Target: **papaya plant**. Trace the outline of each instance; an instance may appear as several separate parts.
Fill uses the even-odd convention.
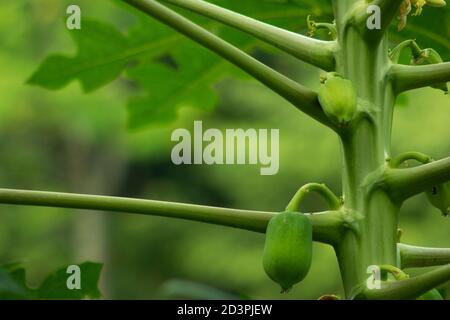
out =
[[[216,72],[205,73],[205,79],[211,80],[227,61],[257,80],[336,134],[341,144],[342,172],[342,194],[339,198],[323,184],[311,183],[300,188],[284,210],[277,212],[253,211],[141,199],[23,190],[0,189],[0,203],[7,204],[89,209],[187,219],[259,232],[267,234],[263,263],[267,274],[285,290],[304,278],[310,267],[312,240],[331,245],[335,250],[347,299],[425,299],[431,295],[437,297],[435,288],[450,280],[450,249],[419,247],[400,243],[398,237],[398,216],[404,201],[418,194],[426,192],[431,204],[448,216],[449,205],[450,157],[437,160],[418,152],[392,155],[391,140],[394,103],[402,92],[429,86],[448,92],[447,83],[450,79],[450,62],[444,62],[448,57],[448,38],[440,42],[440,48],[422,48],[418,40],[407,39],[392,49],[390,37],[398,37],[398,31],[394,31],[396,17],[400,21],[397,30],[406,29],[413,19],[406,19],[411,15],[419,15],[430,6],[441,9],[447,4],[442,0],[424,1],[402,0],[340,0],[324,1],[324,12],[331,6],[329,22],[318,23],[309,18],[304,20],[309,30],[309,37],[290,31],[290,23],[284,23],[285,29],[226,8],[227,1],[178,0],[122,0],[122,4],[132,6],[144,25],[126,36],[98,22],[86,21],[84,30],[76,31],[74,37],[79,49],[77,56],[72,58],[59,55],[50,56],[30,78],[28,82],[50,89],[59,89],[75,78],[80,80],[85,91],[92,91],[115,79],[133,62],[141,66],[128,72],[130,77],[149,87],[155,68],[142,62],[171,51],[183,35],[218,55],[220,59],[205,59],[191,65],[181,58],[186,55],[195,60],[197,47],[188,46],[172,54],[194,74],[201,73],[208,67]],[[258,60],[249,54],[255,38],[324,71],[318,93],[298,83]],[[174,92],[160,88],[153,96],[131,99],[129,106],[131,127],[141,127],[157,118],[172,119],[176,106],[184,99],[195,102],[200,88],[183,78],[172,80],[175,88],[190,86],[191,92],[168,99]],[[309,192],[318,192],[327,202],[330,210],[305,214],[300,212],[299,205]],[[378,266],[382,275],[381,285],[376,289],[366,286],[369,266]],[[257,1],[262,7],[303,5],[308,1]],[[410,278],[402,269],[412,267],[431,267],[438,268]],[[252,36],[244,39],[217,27],[220,23]],[[175,30],[178,34],[166,37],[168,31],[151,22],[151,29],[147,15]],[[312,38],[320,28],[328,31],[327,40]],[[379,25],[370,29],[367,22],[378,13]],[[238,9],[246,0],[228,1]],[[409,64],[400,64],[400,56],[409,55]],[[405,167],[405,162],[415,160],[418,165]],[[105,33],[110,41],[98,41]],[[152,41],[142,45],[147,36]],[[89,39],[83,38],[83,32],[87,32]]]

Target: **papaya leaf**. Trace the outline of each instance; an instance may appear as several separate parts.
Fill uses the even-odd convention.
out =
[[[62,55],[52,55],[48,57],[31,77],[27,83],[38,85],[48,89],[59,89],[65,86],[71,81],[75,79],[79,79],[85,91],[90,92],[115,79],[118,77],[128,62],[126,55],[127,43],[126,39],[119,31],[108,25],[95,21],[85,20],[81,30],[71,30],[70,33],[78,47],[78,54],[74,57],[69,57]]]
[[[101,294],[98,288],[98,283],[103,264],[88,262],[79,265],[81,278],[81,288],[71,290],[67,288],[67,280],[70,275],[66,272],[67,268],[62,268],[53,273],[46,278],[39,288],[35,289],[35,297],[38,299],[66,299],[77,300],[86,298],[97,299],[101,297]]]
[[[155,123],[163,123],[173,121],[176,117],[176,109],[181,106],[185,105],[210,110],[214,107],[217,102],[217,96],[211,89],[211,80],[215,80],[218,74],[220,74],[225,64],[219,59],[210,54],[202,55],[203,59],[197,59],[198,53],[203,54],[203,49],[191,44],[181,47],[179,51],[173,53],[173,59],[177,65],[176,69],[161,63],[141,64],[129,70],[128,74],[131,79],[139,83],[144,90],[148,93],[144,96],[131,98],[128,104],[129,118],[129,127],[136,128]]]
[[[142,89],[138,97],[132,97],[128,104],[130,128],[139,128],[160,123],[166,123],[175,119],[178,107],[187,105],[205,110],[212,110],[217,103],[218,98],[213,90],[214,84],[230,74],[236,76],[240,73],[228,63],[155,20],[121,2],[113,1],[128,14],[137,18],[137,23],[124,32],[106,23],[92,20],[82,20],[83,29],[69,31],[77,48],[77,53],[72,56],[65,54],[50,55],[31,76],[28,83],[57,91],[77,79],[85,92],[91,92],[117,79],[124,73]],[[306,18],[310,13],[318,21],[331,22],[333,18],[330,1],[324,0],[307,1],[301,0],[248,0],[244,1],[212,0],[210,2],[273,25],[304,34],[307,32]],[[445,60],[449,59],[448,12],[449,8],[426,8],[420,17],[409,17],[407,27],[399,33],[393,28],[389,37],[395,42],[410,38],[416,38],[422,47],[432,47],[439,51]],[[268,46],[244,34],[229,27],[181,9],[172,7],[177,11],[234,44],[245,51],[251,52],[256,46],[267,51]],[[170,56],[176,64],[176,68],[161,64],[160,56]]]
[[[88,298],[97,299],[102,296],[98,288],[98,283],[102,267],[102,264],[89,262],[86,262],[79,265],[80,271],[80,289],[68,289],[67,284],[68,280],[71,275],[67,273],[67,267],[59,269],[48,276],[38,288],[31,288],[27,285],[26,278],[26,271],[22,266],[17,264],[11,265],[10,264],[0,267],[0,299],[5,299],[9,300],[18,299],[65,299],[76,300]]]
[[[31,84],[38,85],[48,89],[56,90],[62,88],[75,79],[80,80],[85,91],[91,92],[116,79],[130,62],[143,58],[147,61],[151,61],[155,58],[176,48],[178,44],[190,41],[158,22],[130,7],[126,7],[139,17],[138,23],[125,34],[109,24],[88,19],[82,21],[82,30],[68,30],[78,48],[77,54],[72,57],[60,54],[49,56],[32,75],[28,81]],[[297,14],[305,15],[307,13],[297,9],[291,12],[279,4],[270,4],[271,11],[267,11],[268,7],[260,4],[258,0],[252,0],[247,4],[240,4],[236,2],[235,7],[242,7],[243,11],[250,13],[264,21],[269,21],[275,24],[285,25],[297,19],[303,23]],[[205,26],[218,32],[226,27],[217,23],[210,23]],[[206,20],[195,17],[196,22]]]
[[[83,20],[83,29],[69,31],[77,47],[77,54],[72,57],[60,54],[49,56],[32,75],[28,82],[52,90],[61,89],[74,80],[79,80],[85,92],[91,92],[117,79],[127,67],[132,66],[127,73],[131,79],[137,82],[148,93],[140,96],[131,98],[128,104],[130,128],[136,128],[161,122],[165,123],[175,119],[177,107],[187,105],[210,111],[217,103],[217,97],[212,85],[228,74],[238,75],[237,69],[233,70],[228,63],[160,23],[130,7],[129,10],[138,17],[138,22],[126,33],[122,33],[111,25],[91,20]],[[250,0],[246,1],[212,1],[228,8],[266,22],[293,30],[298,30],[304,25],[309,12],[297,4],[270,0]],[[246,51],[251,51],[258,42],[250,37],[220,24],[184,11],[183,14]],[[164,65],[156,59],[168,53],[177,64],[176,70]],[[329,6],[319,10],[329,13]]]

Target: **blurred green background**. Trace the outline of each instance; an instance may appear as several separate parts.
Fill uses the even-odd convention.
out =
[[[215,86],[221,98],[216,111],[204,112],[189,108],[181,109],[176,123],[132,132],[127,130],[127,115],[124,106],[130,90],[128,81],[119,80],[89,95],[83,94],[78,83],[74,82],[61,91],[50,91],[25,84],[26,80],[47,54],[61,51],[74,52],[74,46],[63,23],[66,8],[70,1],[54,0],[26,1],[0,1],[0,62],[2,73],[0,80],[0,187],[115,195],[240,208],[281,211],[301,184],[314,181],[327,183],[336,193],[340,192],[340,157],[337,137],[255,81],[226,79]],[[189,285],[169,280],[180,279],[208,286],[222,291],[259,299],[315,299],[323,294],[343,294],[335,255],[329,246],[315,244],[312,268],[306,279],[287,294],[281,295],[278,288],[264,273],[261,262],[264,235],[198,223],[128,214],[104,213],[73,210],[1,205],[0,210],[0,262],[23,261],[27,269],[30,285],[37,285],[50,272],[62,266],[88,260],[104,262],[105,266],[101,281],[101,288],[105,298],[140,299],[166,298],[168,291],[193,289]],[[205,128],[280,128],[280,170],[276,176],[260,176],[258,166],[176,166],[171,163],[170,152],[174,144],[169,139],[174,128],[191,128],[194,120],[202,120]],[[448,156],[450,152],[450,125],[449,98],[437,90],[426,88],[402,95],[396,107],[393,140],[393,153],[415,150],[429,154],[436,158]],[[431,246],[450,246],[450,219],[441,217],[439,212],[428,205],[422,194],[408,201],[401,212],[401,225],[404,243]],[[314,88],[318,86],[319,71],[283,55],[271,55],[260,53],[260,57],[297,80]],[[83,3],[83,14],[121,24],[123,10],[105,1],[78,1]],[[319,198],[311,197],[304,207],[305,212],[325,209]],[[205,294],[215,298],[217,293],[212,289]]]

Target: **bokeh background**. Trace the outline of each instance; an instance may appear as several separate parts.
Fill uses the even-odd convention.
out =
[[[76,81],[58,92],[27,85],[26,81],[47,54],[55,52],[74,52],[75,48],[63,23],[66,7],[72,2],[63,0],[0,1],[0,187],[115,195],[249,209],[281,211],[300,185],[309,182],[325,182],[337,193],[341,191],[339,144],[336,136],[301,113],[258,83],[244,79],[226,79],[215,85],[221,100],[214,112],[203,112],[193,108],[181,108],[177,122],[130,132],[127,128],[126,100],[130,94],[130,84],[123,78],[91,94],[85,95]],[[100,285],[105,299],[146,299],[183,297],[206,298],[236,296],[263,299],[315,299],[323,294],[343,294],[335,255],[330,247],[315,243],[312,268],[306,279],[287,294],[281,295],[278,288],[264,273],[261,262],[264,235],[199,223],[139,215],[0,205],[0,262],[21,261],[26,265],[30,285],[38,285],[47,274],[61,266],[91,260],[105,263]],[[276,176],[259,176],[259,166],[176,166],[171,163],[170,152],[174,144],[170,140],[171,131],[181,127],[191,129],[194,120],[202,120],[205,128],[280,128],[280,170]],[[393,136],[393,153],[416,150],[438,158],[450,155],[450,98],[437,90],[425,88],[401,95],[396,106]],[[408,201],[401,212],[401,225],[404,243],[429,246],[450,246],[450,219],[442,217],[438,211],[427,204],[422,194]],[[263,60],[297,80],[314,88],[318,86],[319,71],[282,54],[255,52]],[[123,10],[106,1],[79,1],[83,6],[84,14],[121,25],[125,20]],[[313,196],[304,205],[305,212],[325,209],[320,199]]]

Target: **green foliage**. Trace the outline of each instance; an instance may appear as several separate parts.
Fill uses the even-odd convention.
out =
[[[85,91],[90,92],[110,82],[118,77],[126,65],[129,61],[126,57],[127,39],[118,31],[109,25],[94,21],[87,20],[83,22],[83,30],[72,30],[70,33],[78,47],[78,52],[76,56],[72,58],[61,55],[52,55],[44,61],[39,69],[29,80],[29,84],[38,84],[48,89],[60,89],[75,79],[79,79]]]
[[[140,18],[139,22],[125,35],[109,24],[88,20],[82,21],[82,30],[69,31],[78,47],[77,55],[71,58],[61,55],[53,55],[47,58],[31,77],[29,83],[49,89],[60,89],[77,78],[86,92],[91,92],[114,80],[130,65],[128,76],[147,92],[146,96],[131,99],[129,105],[129,124],[132,129],[150,124],[165,123],[175,120],[177,108],[184,105],[210,110],[217,104],[216,94],[212,92],[212,85],[231,71],[236,74],[236,69],[230,69],[228,64],[217,56],[198,46],[193,44],[182,36],[157,22],[133,10]],[[267,1],[253,0],[233,3],[232,9],[280,26],[298,28],[306,18],[306,12],[296,6]],[[207,27],[246,51],[251,51],[257,43],[254,39],[242,34],[230,33],[224,26],[210,22]],[[174,65],[162,62],[160,58],[169,54]],[[194,18],[198,23],[204,21]]]
[[[128,75],[134,81],[141,84],[142,88],[149,93],[145,96],[131,99],[128,106],[129,114],[129,123],[132,128],[139,127],[152,123],[163,123],[173,121],[176,117],[176,110],[183,105],[192,106],[210,110],[217,102],[217,96],[212,90],[212,84],[219,75],[223,73],[225,62],[209,54],[204,54],[204,49],[190,43],[175,50],[172,55],[172,59],[176,64],[176,68],[162,63],[146,64],[141,64],[129,70]],[[198,59],[201,55],[203,59]]]
[[[215,55],[202,48],[192,44],[182,36],[153,20],[133,10],[139,17],[139,22],[126,33],[121,32],[109,24],[88,20],[83,21],[81,30],[69,31],[78,48],[77,54],[72,57],[61,55],[52,55],[47,58],[29,79],[29,83],[49,89],[60,89],[77,78],[86,92],[91,92],[118,78],[127,67],[131,68],[128,74],[146,93],[137,98],[132,98],[129,103],[129,124],[132,129],[160,123],[172,122],[176,117],[176,109],[187,105],[210,111],[217,103],[216,95],[212,92],[214,84],[235,69]],[[312,14],[326,21],[331,21],[331,10],[329,1],[320,0],[312,1],[298,1],[249,0],[245,1],[211,1],[232,10],[275,25],[293,30],[300,30],[305,33],[307,15]],[[419,40],[424,39],[423,44],[432,46],[444,53],[449,51],[449,44],[442,32],[442,25],[447,24],[444,10],[436,11],[427,9],[422,16],[410,20],[406,29],[400,33],[394,33],[393,38],[397,40],[406,38],[413,32]],[[235,32],[230,33],[229,29],[217,23],[208,22],[188,14],[191,18],[249,53],[260,44],[252,38]],[[171,66],[161,61],[160,57],[170,55],[175,66]],[[433,11],[432,18],[426,11]]]
[[[81,289],[68,290],[67,285],[67,279],[71,275],[67,273],[67,267],[59,269],[49,275],[38,288],[31,288],[27,285],[26,278],[26,271],[20,264],[6,265],[0,267],[0,299],[10,300],[15,299],[61,299],[78,300],[87,298],[96,299],[100,298],[101,294],[98,288],[98,283],[102,267],[102,264],[89,262],[86,262],[79,265],[81,278]]]

